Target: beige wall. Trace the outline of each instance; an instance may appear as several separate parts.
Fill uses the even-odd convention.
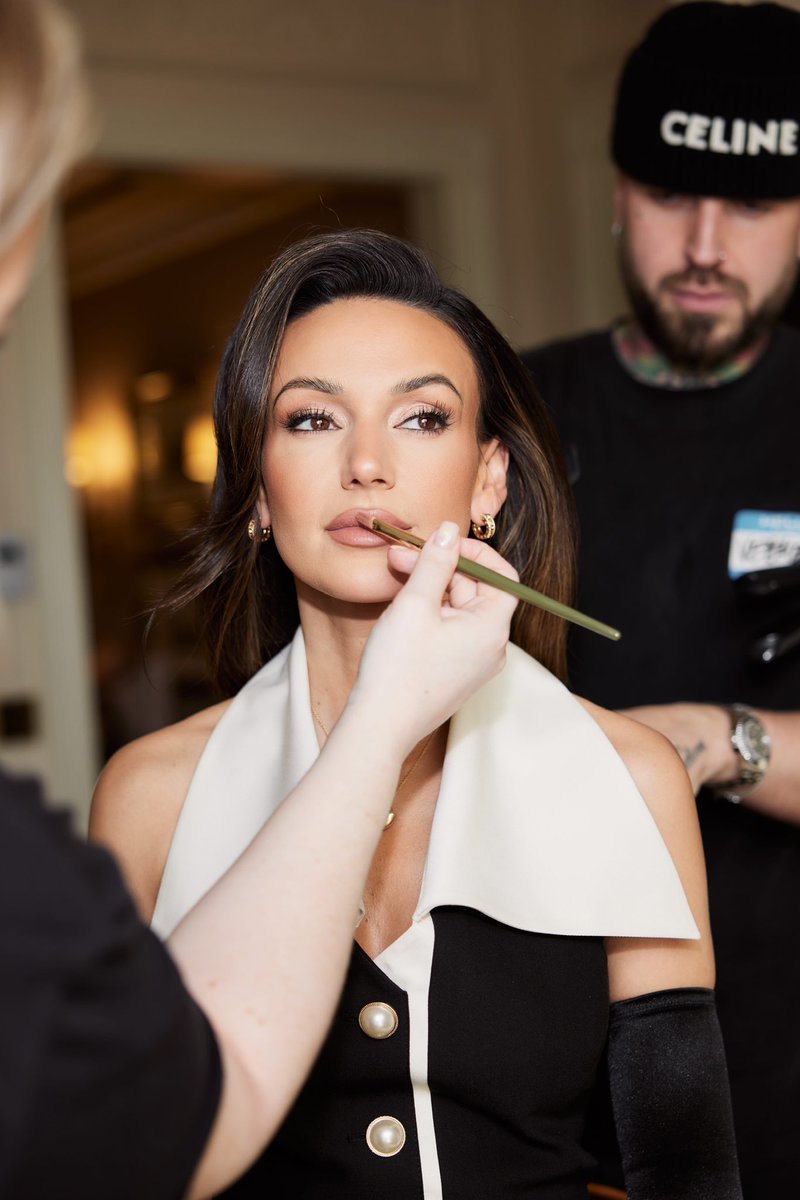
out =
[[[416,188],[416,234],[449,276],[483,305],[519,347],[607,320],[620,306],[608,235],[611,174],[605,151],[609,104],[621,55],[661,5],[647,0],[325,0],[66,0],[82,26],[102,121],[99,154],[128,162],[236,164],[314,173],[409,179]],[[1,465],[13,462],[14,495],[0,487],[0,529],[23,531],[35,552],[35,593],[4,618],[7,651],[0,661],[0,699],[23,681],[42,709],[42,736],[15,749],[0,745],[0,758],[43,771],[53,793],[85,811],[96,763],[95,724],[89,680],[81,542],[73,501],[61,471],[61,438],[69,407],[69,364],[66,356],[57,253],[52,252],[41,266],[39,284],[0,363],[0,383],[14,382],[15,417],[4,417]]]
[[[34,772],[45,779],[54,800],[72,805],[83,817],[96,768],[97,727],[89,678],[89,642],[82,538],[74,498],[63,477],[63,451],[69,411],[69,365],[64,301],[61,293],[57,230],[53,226],[44,241],[27,296],[0,357],[0,386],[2,393],[0,432],[0,531],[21,537],[28,546],[33,590],[29,598],[0,605],[0,700],[21,698],[34,703],[38,736],[24,741],[0,743],[0,761],[16,770]]]
[[[453,264],[453,272],[519,344],[550,337],[606,318],[618,303],[607,236],[610,171],[606,158],[607,123],[613,84],[622,54],[662,5],[656,0],[336,0],[164,0],[111,3],[106,0],[67,0],[83,28],[105,122],[101,149],[127,157],[148,153],[152,159],[219,158],[297,168],[415,174],[422,188],[420,235]],[[433,214],[423,201],[426,182],[439,195]],[[446,196],[448,186],[460,188],[459,197]]]

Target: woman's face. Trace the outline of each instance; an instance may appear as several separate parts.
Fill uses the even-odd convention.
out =
[[[384,603],[396,593],[400,583],[387,567],[386,539],[358,525],[357,515],[377,516],[426,538],[444,519],[455,520],[466,534],[470,521],[489,511],[494,516],[505,496],[505,451],[495,441],[479,446],[476,434],[479,403],[478,378],[470,353],[457,334],[435,317],[405,304],[377,299],[352,298],[331,303],[291,322],[285,334],[270,395],[270,412],[262,462],[263,486],[259,509],[263,524],[271,524],[277,549],[301,587],[345,602]]]

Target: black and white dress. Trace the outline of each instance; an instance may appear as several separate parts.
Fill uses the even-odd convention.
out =
[[[609,1000],[603,936],[696,938],[698,933],[677,873],[649,811],[617,753],[577,700],[540,665],[512,645],[504,671],[475,695],[453,719],[419,900],[410,927],[373,961],[355,945],[341,1005],[311,1077],[272,1146],[230,1194],[337,1200],[540,1197],[544,1200],[584,1200],[588,1157],[580,1147],[585,1105],[605,1043]],[[319,753],[310,708],[304,641],[301,633],[241,690],[212,734],[195,774],[173,839],[154,916],[155,929],[165,936],[242,851]]]

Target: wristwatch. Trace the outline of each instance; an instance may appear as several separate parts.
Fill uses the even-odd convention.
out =
[[[716,795],[737,804],[764,779],[769,766],[772,750],[771,738],[756,714],[744,704],[722,706],[729,715],[731,723],[731,743],[740,764],[740,771],[736,778],[714,785],[712,789]]]

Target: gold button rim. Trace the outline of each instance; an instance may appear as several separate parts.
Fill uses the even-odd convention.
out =
[[[389,1114],[384,1114],[373,1119],[367,1128],[365,1136],[368,1147],[372,1153],[379,1157],[393,1157],[401,1151],[406,1143],[407,1137],[405,1129],[402,1123],[395,1117]],[[393,1123],[402,1135],[402,1139],[396,1148],[389,1150],[381,1150],[376,1148],[370,1140],[370,1135],[373,1130],[379,1123],[385,1121],[389,1121]]]
[[[373,1001],[364,1005],[360,1011],[358,1017],[358,1023],[361,1030],[364,1034],[373,1040],[385,1040],[394,1035],[399,1027],[399,1018],[396,1010],[389,1003],[382,1001]],[[382,1032],[374,1032],[365,1027],[364,1017],[367,1010],[375,1007],[379,1007],[389,1012],[395,1021],[392,1027]]]

